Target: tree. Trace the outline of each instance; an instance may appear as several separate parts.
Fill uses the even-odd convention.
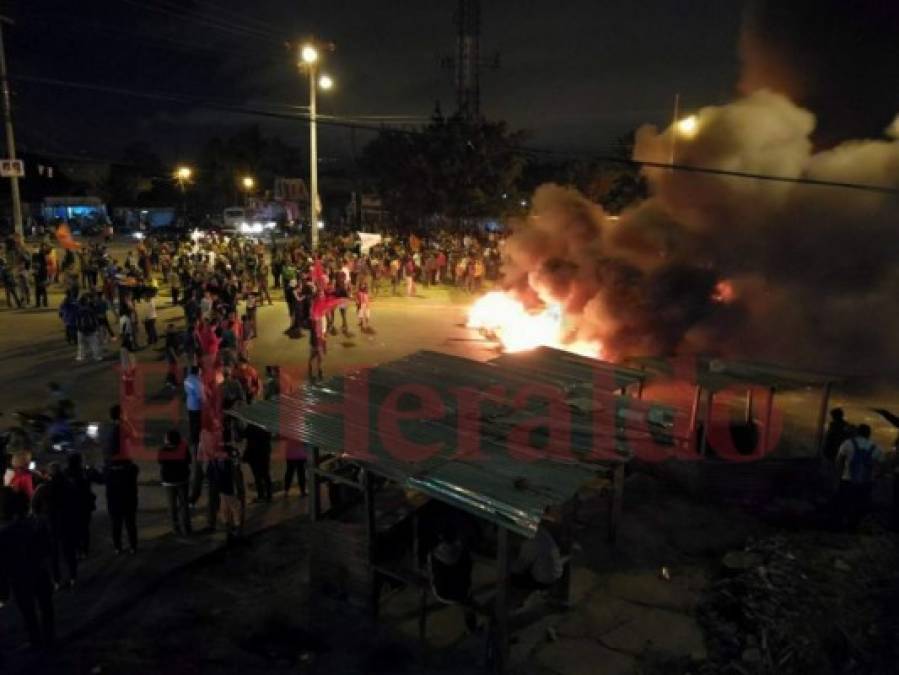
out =
[[[648,197],[648,185],[638,166],[622,164],[606,193],[600,200],[606,210],[611,213],[619,213],[626,208]],[[629,160],[633,158],[636,132],[632,131],[617,139],[615,146],[615,154],[622,159]]]
[[[517,184],[524,166],[524,158],[519,147],[524,136],[519,132],[511,132],[504,122],[472,121],[456,116],[445,118],[438,113],[425,128],[407,131],[384,129],[364,148],[361,162],[372,178],[373,187],[398,226],[409,228],[418,226],[427,218],[437,215],[460,221],[473,218],[503,215],[508,210],[509,195],[518,193]]]

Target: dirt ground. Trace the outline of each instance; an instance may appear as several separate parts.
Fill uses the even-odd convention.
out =
[[[591,673],[648,675],[683,674],[895,673],[895,639],[899,632],[899,557],[895,536],[882,526],[881,517],[870,518],[856,536],[823,529],[815,514],[765,510],[765,517],[687,497],[654,478],[636,473],[628,482],[624,518],[616,545],[606,543],[605,500],[588,494],[578,515],[577,539],[583,548],[573,562],[572,606],[566,610],[530,604],[515,621],[510,672],[531,675]],[[77,674],[208,673],[483,673],[484,634],[467,635],[458,608],[434,607],[429,617],[428,646],[424,652],[417,640],[416,594],[406,591],[389,600],[378,623],[341,600],[326,598],[310,586],[308,574],[308,523],[302,516],[255,536],[241,546],[221,550],[172,575],[152,595],[136,599],[130,609],[95,632],[64,645],[56,658],[38,661],[33,672]],[[775,606],[777,596],[788,597],[790,610],[781,616]],[[770,654],[793,654],[785,664],[769,663]],[[733,554],[748,556],[749,565],[733,567]]]

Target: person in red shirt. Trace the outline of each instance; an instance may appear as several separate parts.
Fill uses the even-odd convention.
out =
[[[370,324],[370,308],[371,300],[367,283],[362,283],[357,290],[356,295],[357,316],[360,328],[363,333],[368,333],[372,332]]]
[[[261,382],[257,371],[248,361],[244,356],[238,357],[238,364],[235,373],[236,379],[240,382],[243,387],[247,397],[247,403],[250,403],[257,398],[261,390]]]

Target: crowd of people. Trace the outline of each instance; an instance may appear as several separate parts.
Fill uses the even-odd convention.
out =
[[[244,525],[247,499],[244,466],[250,470],[259,503],[273,500],[272,455],[276,444],[284,446],[285,474],[281,483],[285,497],[296,481],[301,498],[306,495],[306,448],[300,443],[278,439],[258,427],[240,425],[230,412],[259,398],[272,398],[300,383],[273,364],[260,373],[254,365],[253,343],[260,331],[259,309],[283,298],[287,309],[285,339],[308,337],[308,380],[322,380],[329,336],[352,333],[347,311],[353,306],[359,332],[373,333],[372,306],[379,295],[416,295],[420,286],[450,285],[473,293],[498,275],[500,244],[494,235],[392,237],[364,251],[355,236],[325,236],[316,254],[298,240],[271,241],[209,236],[163,241],[149,237],[116,258],[105,239],[78,245],[67,234],[54,241],[47,237],[30,245],[17,237],[8,237],[0,264],[8,308],[47,307],[50,287],[61,296],[58,308],[65,341],[74,348],[76,361],[104,360],[110,350],[117,350],[122,382],[122,405],[114,405],[95,444],[102,456],[97,467],[87,465],[78,449],[68,444],[68,452],[47,459],[27,434],[8,434],[2,455],[3,488],[0,497],[0,603],[11,598],[20,611],[33,647],[50,645],[54,638],[53,591],[76,586],[79,562],[90,553],[91,518],[96,508],[95,486],[103,486],[114,552],[127,555],[138,551],[138,447],[144,443],[129,420],[129,407],[140,403],[134,385],[139,352],[156,348],[167,363],[165,385],[175,396],[183,392],[187,425],[169,429],[155,454],[173,532],[184,537],[193,533],[192,515],[206,492],[206,531],[215,531],[223,522],[228,541],[239,540]],[[75,404],[53,384],[50,401],[40,414],[51,427],[47,436],[72,442]],[[161,331],[156,324],[163,309],[172,317]]]

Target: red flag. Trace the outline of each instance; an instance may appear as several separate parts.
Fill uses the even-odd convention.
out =
[[[78,250],[82,247],[79,243],[75,241],[69,227],[66,223],[63,223],[58,226],[55,233],[58,241],[62,247],[68,250]]]

